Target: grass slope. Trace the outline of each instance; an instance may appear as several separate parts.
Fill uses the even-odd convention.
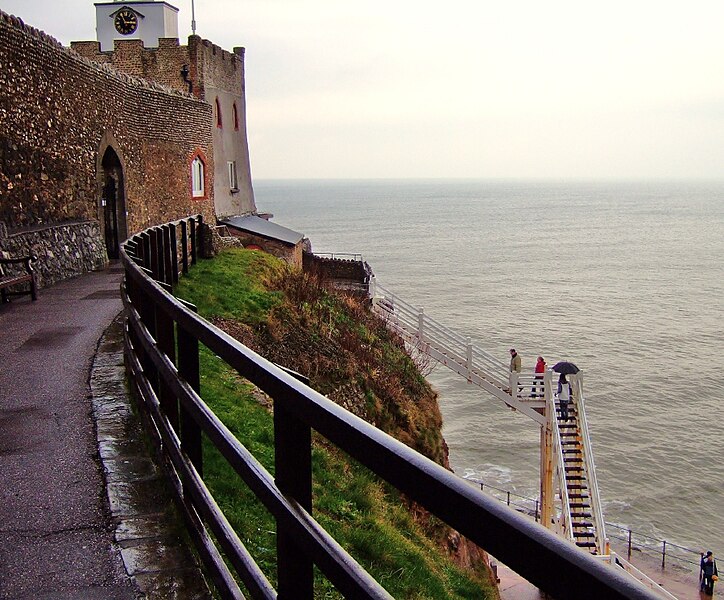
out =
[[[258,351],[277,344],[276,359],[296,357],[289,366],[312,376],[312,385],[326,393],[346,389],[344,397],[358,412],[441,463],[444,459],[437,416],[425,422],[418,413],[426,411],[434,395],[407,355],[391,337],[353,301],[329,293],[271,256],[253,251],[236,250],[223,252],[216,259],[199,262],[179,286],[176,294],[198,305],[200,314],[220,324]],[[444,549],[445,528],[433,519],[415,519],[397,492],[328,443],[315,439],[313,454],[314,517],[396,598],[419,599],[496,598],[482,564],[475,570],[458,568]],[[273,425],[271,413],[253,386],[204,348],[201,353],[202,397],[229,428],[267,470],[273,473]],[[207,443],[204,450],[205,480],[246,546],[274,584],[275,580],[275,522],[213,448]],[[336,598],[340,596],[320,574],[315,581],[315,595],[320,598]],[[400,390],[406,385],[412,392],[407,395],[422,405],[413,410]],[[399,405],[386,407],[385,395],[392,389]],[[364,345],[362,359],[352,349],[353,344]],[[378,377],[386,377],[383,385],[375,384]],[[333,365],[325,357],[333,357]]]

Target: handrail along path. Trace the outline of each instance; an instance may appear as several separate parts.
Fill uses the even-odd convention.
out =
[[[255,598],[312,599],[314,564],[346,598],[390,598],[389,594],[315,521],[312,496],[311,441],[312,429],[547,593],[559,599],[585,597],[645,599],[657,598],[651,591],[575,548],[572,544],[475,489],[449,471],[343,409],[197,315],[192,306],[172,296],[171,287],[196,259],[199,235],[203,225],[199,216],[147,229],[124,242],[121,253],[125,274],[123,297],[127,313],[125,350],[130,380],[165,462],[191,536],[222,598],[242,598],[244,592]],[[200,398],[198,351],[201,343],[272,398],[274,407],[275,477],[271,476]],[[209,439],[276,520],[278,589],[273,588],[230,525],[203,481],[202,435]]]

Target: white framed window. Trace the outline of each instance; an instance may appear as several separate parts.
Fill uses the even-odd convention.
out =
[[[199,156],[196,156],[191,164],[192,178],[192,197],[202,197],[205,195],[204,182],[204,164],[202,160]]]
[[[238,186],[236,165],[236,161],[227,161],[228,172],[229,182],[229,186],[232,191],[238,190]]]

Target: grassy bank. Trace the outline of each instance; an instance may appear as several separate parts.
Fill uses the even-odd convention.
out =
[[[201,261],[181,283],[176,294],[198,305],[200,313],[266,357],[308,375],[314,388],[442,464],[446,461],[435,395],[399,342],[355,300],[326,292],[317,282],[263,253],[236,250],[224,252],[214,260]],[[465,570],[455,563],[448,548],[449,530],[437,521],[418,512],[415,517],[398,493],[331,445],[316,439],[313,450],[314,517],[395,597],[415,599],[494,598],[484,566],[480,562]],[[202,397],[236,436],[269,471],[273,473],[273,427],[270,403],[262,394],[208,351],[201,351]],[[239,535],[271,581],[275,581],[275,523],[222,458],[207,444],[204,449],[205,479]],[[340,597],[321,575],[316,582],[317,598]]]

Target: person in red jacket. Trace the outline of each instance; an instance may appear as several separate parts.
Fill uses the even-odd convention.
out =
[[[546,369],[546,365],[545,361],[542,356],[538,356],[537,361],[535,366],[536,380],[533,385],[531,393],[531,397],[542,397],[544,389],[543,386],[543,375]],[[538,386],[540,386],[540,394],[537,393],[538,389]]]

